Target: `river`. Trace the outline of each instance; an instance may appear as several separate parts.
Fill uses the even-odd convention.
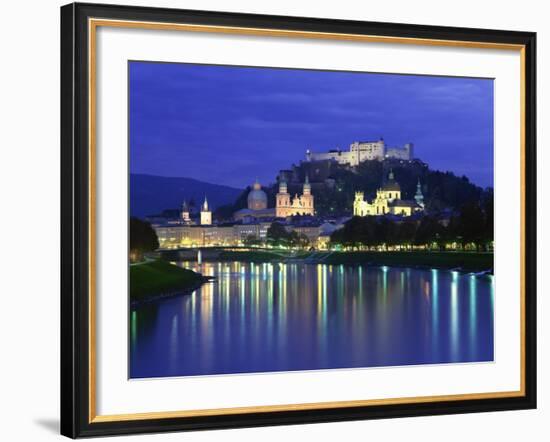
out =
[[[199,267],[196,262],[181,262],[177,264],[217,278],[215,282],[207,283],[190,295],[175,296],[137,307],[130,312],[130,378],[136,378],[323,369],[489,361],[493,361],[493,325],[494,279],[491,275],[479,277],[445,270],[311,264],[262,264],[231,262],[204,263]]]

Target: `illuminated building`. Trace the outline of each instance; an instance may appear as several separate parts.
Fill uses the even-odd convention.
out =
[[[260,184],[257,179],[248,195],[247,200],[248,209],[255,211],[258,210],[262,210],[266,209],[268,204],[267,197],[266,193],[262,189]]]
[[[381,161],[385,159],[411,160],[414,158],[413,143],[408,143],[401,147],[391,147],[387,146],[382,138],[378,140],[368,141],[357,141],[352,143],[348,151],[343,151],[339,149],[332,150],[328,152],[314,153],[308,149],[306,152],[306,161],[310,162],[315,161],[332,160],[342,165],[356,166],[365,161],[369,161],[376,160]]]
[[[290,216],[303,215],[314,215],[314,197],[311,193],[311,186],[309,182],[308,176],[306,176],[303,186],[303,193],[299,197],[297,194],[292,198],[288,191],[286,182],[282,179],[279,184],[279,191],[276,196],[275,216],[279,218],[285,218]]]
[[[181,212],[181,221],[185,224],[191,224],[190,212],[189,209],[188,205],[186,201],[184,201],[182,205]]]
[[[262,189],[260,184],[257,179],[252,187],[252,188],[247,197],[247,207],[234,212],[233,217],[234,221],[250,221],[267,218],[275,218],[275,208],[268,208],[268,201],[267,194]]]
[[[203,225],[211,225],[212,223],[212,213],[209,209],[208,203],[206,197],[205,198],[204,202],[201,207],[200,218],[200,224]]]
[[[421,190],[420,182],[418,182],[415,200],[401,200],[401,189],[399,184],[395,181],[393,171],[390,171],[387,182],[384,186],[377,190],[375,199],[370,203],[364,200],[364,192],[356,192],[353,208],[353,212],[355,216],[372,216],[390,214],[405,216],[409,216],[413,214],[424,210],[423,196]]]

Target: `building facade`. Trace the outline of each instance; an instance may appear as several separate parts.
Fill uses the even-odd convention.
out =
[[[374,141],[356,141],[351,144],[348,151],[343,151],[338,149],[327,152],[315,153],[308,149],[306,152],[306,161],[309,162],[313,161],[332,160],[340,164],[354,167],[365,161],[371,161],[376,160],[380,161],[390,158],[404,160],[410,160],[414,159],[413,143],[408,143],[401,147],[391,147],[387,146],[382,138]]]
[[[279,191],[276,196],[275,216],[279,218],[285,218],[290,216],[303,215],[314,215],[315,212],[314,207],[314,197],[311,193],[311,186],[308,177],[306,176],[303,186],[303,192],[301,196],[296,194],[293,198],[288,192],[286,181],[280,181],[279,186]]]
[[[423,196],[421,190],[420,181],[418,182],[415,200],[401,200],[401,189],[399,184],[395,181],[393,172],[390,171],[386,184],[377,190],[376,196],[372,202],[365,201],[363,192],[356,192],[353,207],[354,216],[377,216],[389,214],[404,216],[409,216],[413,214],[424,210]]]
[[[251,238],[257,239],[262,241],[266,239],[268,230],[272,222],[258,222],[251,224],[241,224],[203,225],[187,225],[183,224],[175,225],[165,225],[153,226],[158,238],[160,249],[188,248],[189,247],[207,247],[240,246],[244,245],[245,241]]]

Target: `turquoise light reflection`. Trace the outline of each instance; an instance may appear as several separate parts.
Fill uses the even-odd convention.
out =
[[[477,352],[477,338],[476,340],[477,332],[477,298],[476,294],[477,282],[475,275],[471,275],[469,283],[469,330],[470,352],[470,356],[472,359]]]
[[[170,366],[170,370],[172,371],[176,370],[178,361],[178,353],[179,349],[178,342],[179,335],[178,330],[178,316],[174,315],[171,323],[169,355]]]
[[[320,363],[323,363],[326,359],[327,318],[327,269],[326,265],[318,264],[317,269],[318,292],[317,295],[317,324],[318,346],[319,352],[318,359]]]
[[[450,316],[450,338],[451,342],[450,346],[451,360],[458,360],[458,354],[459,348],[458,346],[459,342],[458,315],[459,317],[458,296],[458,272],[454,271],[450,273],[452,273],[451,289]]]
[[[137,312],[132,310],[131,315],[131,341],[132,347],[134,350],[136,345],[137,339]]]
[[[432,324],[432,342],[434,350],[438,355],[439,351],[439,296],[438,287],[439,271],[436,269],[432,269],[431,272],[432,277],[431,292],[431,304],[432,310],[431,314]]]
[[[205,263],[200,268],[201,273],[218,278],[214,283],[205,284],[193,294],[163,300],[157,304],[145,304],[129,314],[131,357],[130,377],[215,374],[380,366],[493,360],[492,278],[469,276],[442,270],[400,269],[367,266],[333,267],[307,263],[277,264]],[[186,263],[185,267],[193,268],[197,263]]]

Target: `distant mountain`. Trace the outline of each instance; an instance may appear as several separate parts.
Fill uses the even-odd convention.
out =
[[[132,216],[142,217],[161,213],[163,210],[179,208],[184,200],[188,202],[193,200],[198,207],[206,197],[213,210],[222,205],[233,203],[238,196],[242,193],[242,189],[238,189],[222,185],[212,184],[189,178],[177,177],[166,177],[142,174],[130,174],[130,212]]]

